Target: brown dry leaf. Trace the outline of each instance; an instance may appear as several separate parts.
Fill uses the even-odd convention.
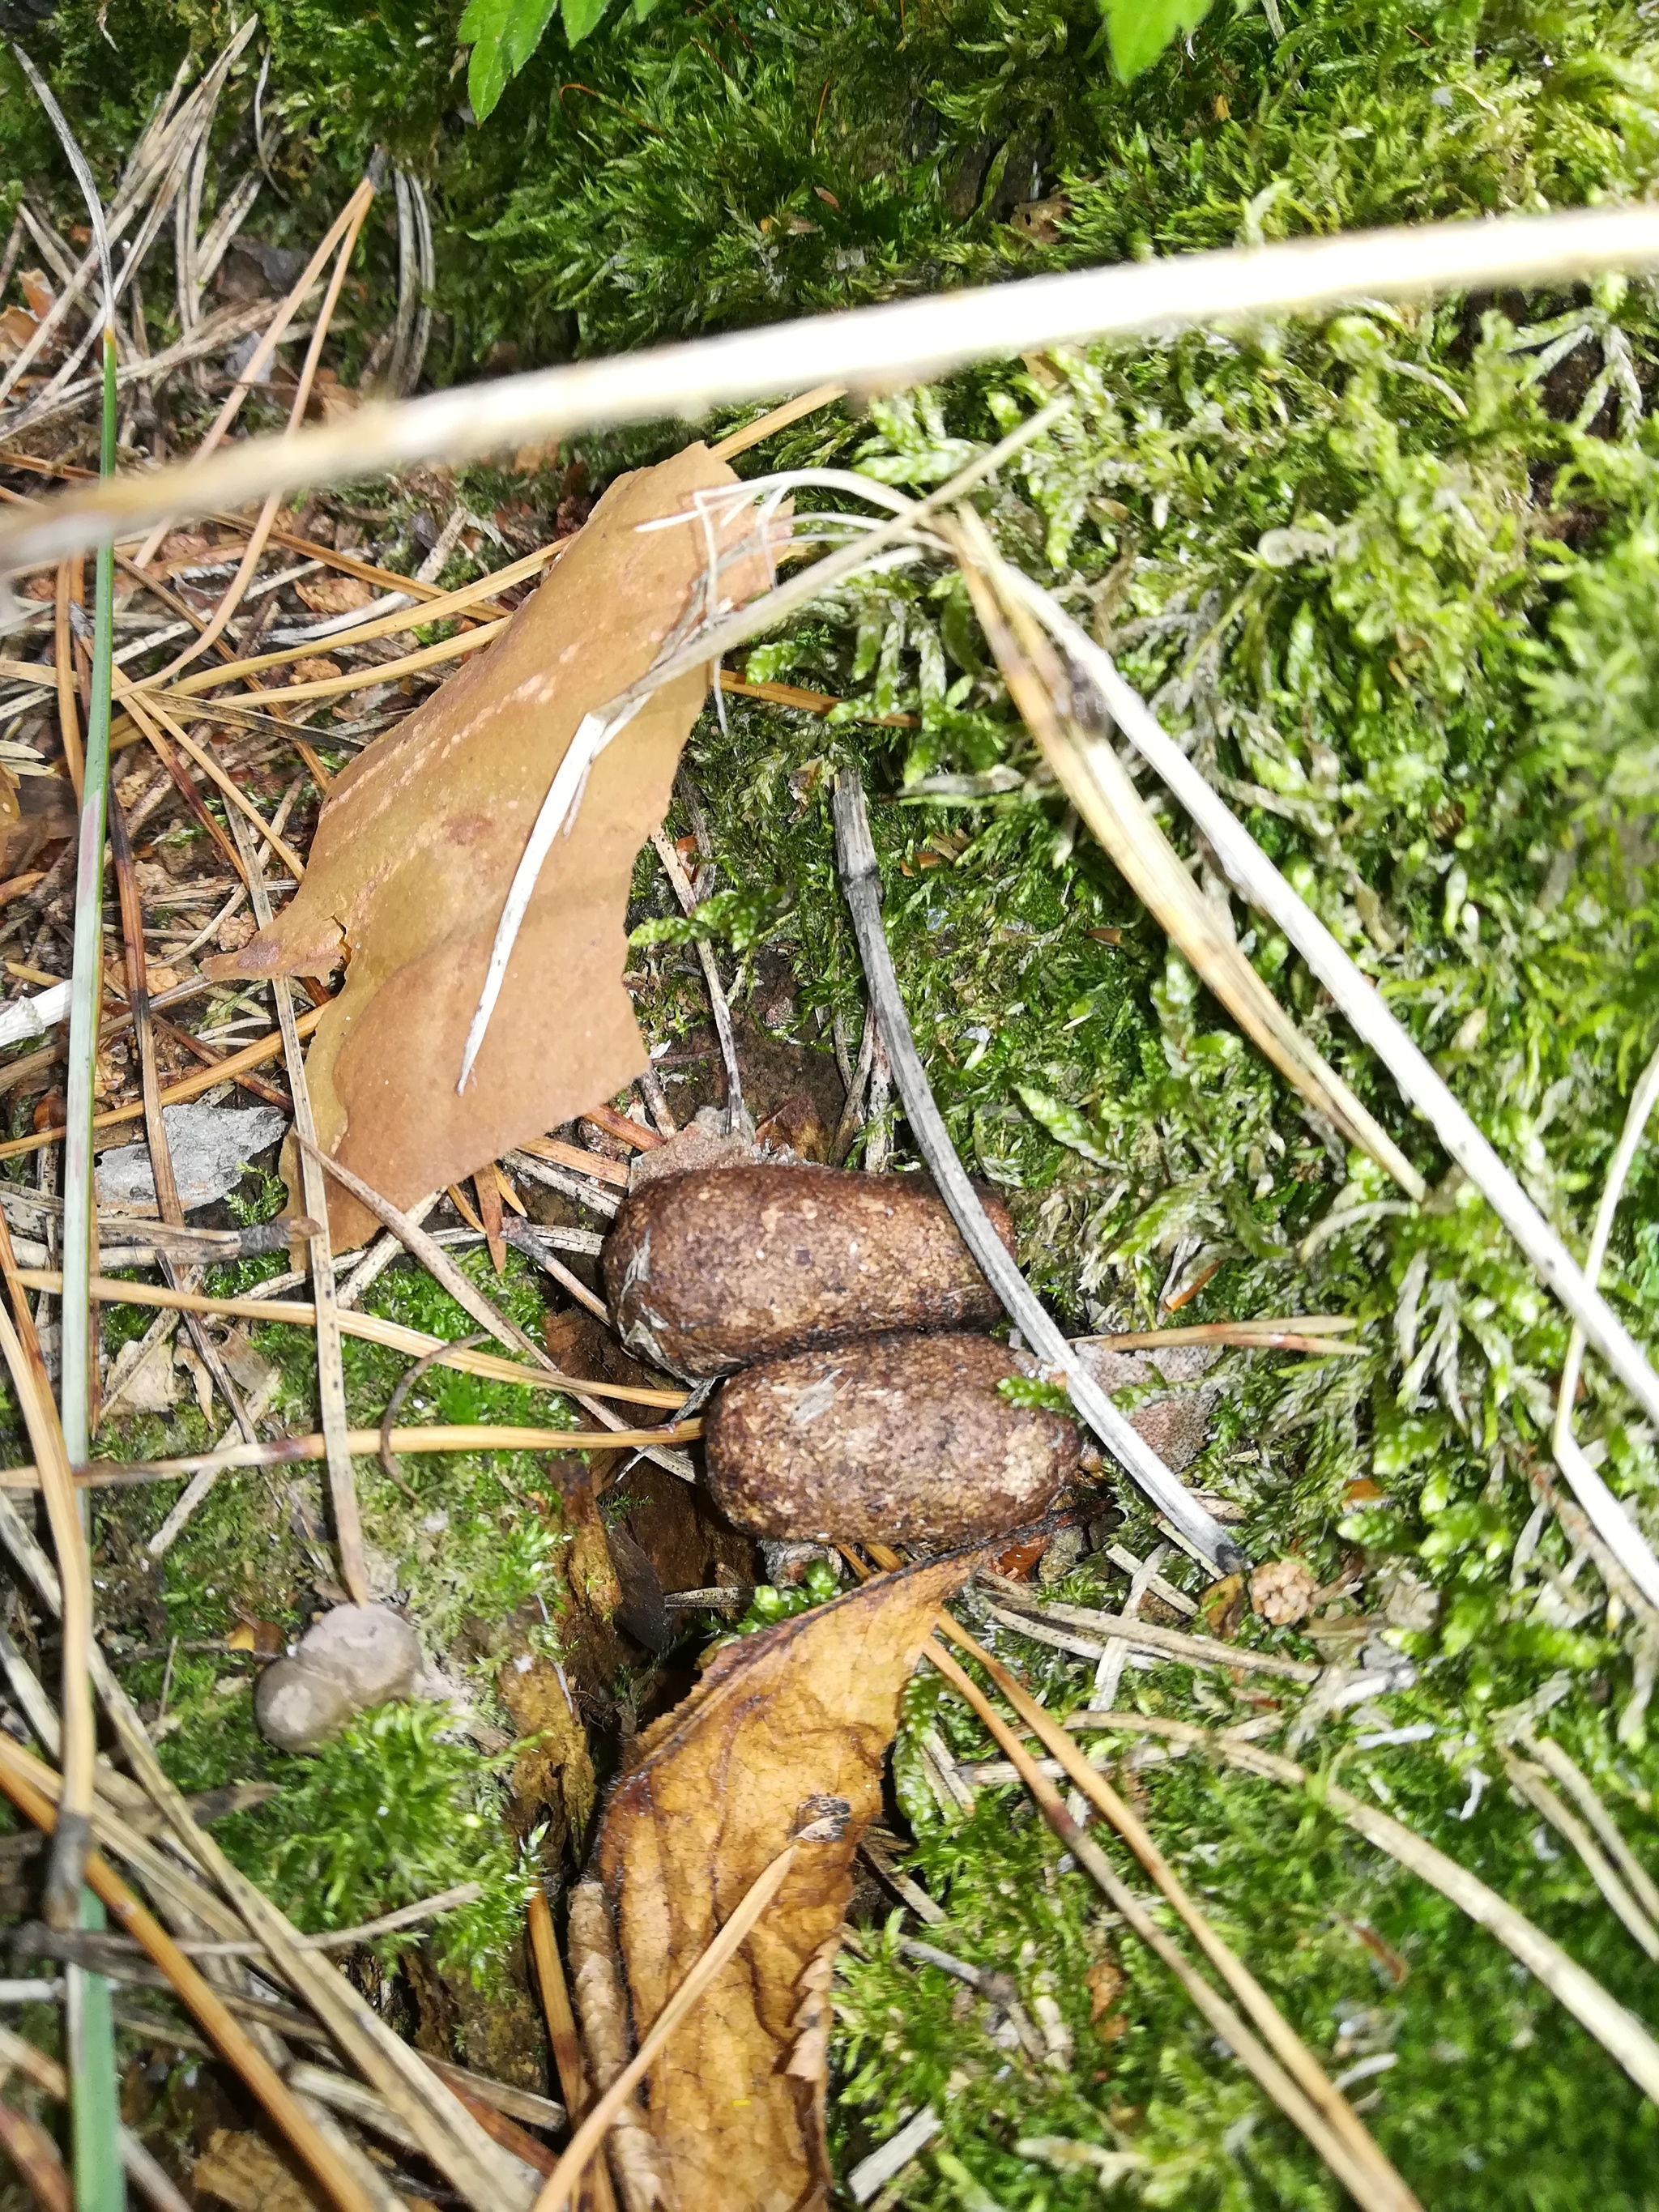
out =
[[[324,367],[318,373],[314,381],[310,404],[310,411],[321,416],[325,422],[334,422],[356,412],[362,404],[362,396],[356,389],[341,385],[336,371]]]
[[[342,773],[323,807],[304,884],[279,917],[239,954],[207,963],[211,975],[325,975],[349,957],[346,981],[316,1032],[307,1062],[320,1143],[393,1201],[404,1206],[624,1089],[647,1061],[624,988],[624,921],[635,854],[665,812],[679,753],[705,693],[706,672],[687,673],[658,693],[596,761],[572,828],[558,840],[530,902],[472,1079],[456,1095],[462,1051],[509,884],[550,782],[580,722],[643,675],[705,580],[706,535],[690,526],[642,532],[641,523],[687,512],[696,490],[737,483],[734,474],[699,444],[611,486],[584,532],[492,646]],[[333,1237],[351,1243],[374,1228],[367,1212],[336,1188],[329,1200]],[[757,557],[726,569],[720,588],[736,605],[767,586]],[[726,526],[729,544],[750,526],[745,517]]]
[[[611,1795],[600,1840],[600,1868],[620,1936],[636,2033],[643,2035],[759,1874],[795,1838],[797,1858],[765,1917],[674,2036],[648,2076],[650,2129],[672,2175],[675,2212],[798,2212],[829,2187],[820,2060],[826,1972],[852,1888],[851,1865],[864,1829],[879,1810],[883,1759],[896,1728],[900,1697],[942,1604],[966,1577],[971,1562],[948,1559],[905,1571],[719,1650],[693,1694],[638,1740],[641,1756]]]
[[[44,319],[54,306],[57,295],[44,271],[35,269],[21,271],[18,277],[19,285],[23,292],[28,313],[37,322]]]
[[[32,338],[38,325],[36,318],[21,307],[13,306],[0,313],[0,358],[9,362],[15,357]]]
[[[309,610],[320,615],[332,616],[358,610],[371,605],[376,595],[372,586],[358,577],[327,574],[297,583],[294,587],[297,597]]]
[[[252,2132],[216,2130],[189,2176],[194,2194],[233,2208],[233,2212],[316,2212],[322,2201],[300,2183],[259,2136]]]
[[[337,678],[343,672],[340,665],[331,659],[319,656],[309,656],[300,659],[293,665],[289,678],[291,684],[300,684]]]
[[[1199,1601],[1206,1633],[1215,1639],[1230,1641],[1235,1638],[1241,1625],[1247,1601],[1243,1575],[1236,1572],[1206,1588]]]

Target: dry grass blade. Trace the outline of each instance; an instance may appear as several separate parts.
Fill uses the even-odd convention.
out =
[[[127,713],[139,734],[147,739],[192,814],[222,852],[238,877],[246,881],[240,853],[229,836],[207,808],[191,778],[163,735],[157,718],[137,686],[122,687]]]
[[[1310,1106],[1364,1150],[1416,1201],[1427,1194],[1424,1179],[1285,1012],[1196,885],[1103,733],[1080,726],[1066,673],[1029,611],[1007,590],[1004,562],[978,514],[965,506],[938,526],[954,549],[975,611],[1015,703],[1064,791],[1127,883],[1235,1019]]]
[[[1567,1808],[1540,1769],[1504,1746],[1500,1753],[1506,1778],[1518,1795],[1544,1818],[1569,1844],[1593,1879],[1606,1904],[1650,1960],[1659,1964],[1659,1929],[1632,1893],[1620,1871],[1599,1849],[1590,1831]]]
[[[86,1859],[86,1879],[118,1926],[135,1938],[256,2099],[338,2212],[374,2212],[373,2203],[325,2142],[273,2066],[167,1932],[100,1855]],[[0,1786],[28,1820],[46,1832],[54,1830],[59,1817],[47,1800],[7,1763],[0,1764]]]
[[[1618,1554],[1621,1565],[1651,1603],[1659,1604],[1659,1563],[1632,1519],[1621,1508],[1573,1434],[1573,1410],[1577,1398],[1585,1342],[1585,1328],[1576,1320],[1564,1360],[1552,1441],[1558,1464],[1603,1538]],[[1584,1277],[1593,1291],[1598,1285],[1620,1200],[1659,1092],[1659,1054],[1654,1054],[1638,1081],[1606,1176],[1585,1255]]]
[[[684,1391],[646,1389],[573,1377],[556,1369],[530,1370],[520,1364],[471,1348],[471,1340],[453,1343],[378,1316],[342,1311],[339,1319],[343,1334],[433,1360],[462,1371],[531,1388],[583,1394],[672,1411],[686,1401]],[[101,1275],[93,1279],[94,1294],[104,1304],[126,1303],[189,1313],[219,1315],[233,1318],[314,1326],[315,1307],[307,1302],[222,1297],[173,1287],[143,1284]],[[61,1273],[44,1268],[20,1268],[17,1279],[33,1291],[60,1291]]]
[[[368,1572],[349,1444],[341,1331],[335,1297],[333,1259],[328,1229],[326,1192],[308,1142],[314,1135],[309,1091],[289,980],[279,975],[271,980],[293,1103],[295,1141],[301,1147],[301,1179],[306,1212],[312,1224],[307,1248],[313,1289],[319,1397],[331,1497],[343,1583],[355,1604],[368,1603]],[[272,911],[259,857],[236,815],[231,823],[243,861],[255,915],[261,927],[270,923]]]
[[[1359,2118],[1258,1982],[1200,1912],[1143,1823],[1065,1732],[998,1661],[948,1616],[943,1615],[938,1632],[979,1662],[1013,1711],[1063,1767],[1068,1778],[1122,1838],[1176,1911],[1282,2063],[1344,2142],[1354,2160],[1370,2172],[1372,2186],[1369,2202],[1409,2212],[1419,2204]]]
[[[216,419],[193,452],[186,466],[199,466],[223,441],[251,391],[257,388],[281,338],[319,277],[328,260],[353,222],[360,223],[374,196],[374,185],[368,178],[362,179],[313,252],[311,260],[280,306]],[[137,553],[137,565],[145,568],[153,558],[173,517],[164,514]],[[179,512],[194,512],[187,500]]]
[[[153,716],[171,739],[216,786],[225,799],[258,833],[296,883],[303,878],[304,865],[293,849],[265,820],[243,791],[204,745],[200,745],[167,712],[159,699],[118,678],[115,693],[154,744],[155,729],[149,718]],[[246,861],[238,857],[238,873],[246,873]]]
[[[964,1699],[1012,1764],[1052,1831],[1098,1886],[1142,1942],[1170,1969],[1207,2023],[1303,2133],[1364,2212],[1402,2201],[1383,2182],[1371,2162],[1357,2159],[1317,2107],[1279,2063],[1235,2010],[1215,1991],[1153,1920],[1142,1902],[1120,1879],[1097,1844],[1070,1816],[1053,1784],[1043,1776],[1020,1740],[946,1650],[935,1640],[926,1656]]]
[[[386,636],[410,631],[437,621],[469,615],[503,591],[537,577],[562,555],[569,541],[564,540],[542,549],[468,584],[327,635],[330,650],[347,651]],[[197,696],[232,681],[258,676],[314,653],[318,646],[314,641],[240,659],[231,659],[221,668],[198,672],[165,686],[159,695],[171,700]]]
[[[303,1154],[315,1160],[378,1218],[465,1310],[503,1346],[526,1353],[550,1376],[558,1371],[544,1350],[492,1304],[461,1272],[434,1239],[364,1180],[320,1150],[310,1136],[295,1132]],[[664,1448],[670,1440],[665,1434],[639,1447],[656,1463],[684,1480],[692,1480],[692,1469],[684,1457]],[[577,1402],[623,1440],[623,1425],[602,1401],[573,1389]],[[580,1294],[584,1304],[596,1303],[577,1279],[538,1250],[537,1261]],[[599,1317],[609,1320],[602,1308]]]
[[[18,2172],[33,2199],[48,2212],[73,2212],[73,2202],[68,2177],[59,2152],[51,2136],[25,2112],[0,2098],[0,2146]]]
[[[64,1796],[62,1820],[55,1823],[52,1870],[43,1909],[50,1924],[61,1929],[76,1925],[79,1907],[81,1866],[88,1845],[95,1772],[96,1738],[89,1673],[93,1644],[91,1568],[64,1438],[32,1317],[20,1284],[9,1229],[0,1212],[0,1261],[18,1323],[15,1328],[0,1304],[0,1341],[36,1457],[63,1591],[63,1678],[60,1694]]]
[[[559,1956],[551,1914],[544,1892],[538,1885],[532,1893],[527,1912],[528,1931],[550,2047],[568,2115],[573,2124],[580,2122],[592,2101],[562,1965]],[[599,2159],[591,2164],[583,2181],[584,2201],[591,2212],[615,2212],[615,2199],[606,2164]]]
[[[321,1150],[310,1133],[296,1131],[296,1139],[302,1155],[333,1177],[399,1239],[405,1248],[463,1309],[500,1343],[526,1354],[544,1371],[554,1372],[554,1364],[539,1346],[477,1290],[430,1236],[360,1176]]]
[[[728,434],[710,448],[717,459],[727,461],[797,422],[846,396],[846,386],[836,384],[823,384],[762,414],[757,419]]]
[[[159,2212],[191,2212],[187,2201],[131,2129],[122,2127],[120,2146],[123,2164],[137,2191]],[[0,2066],[15,2069],[59,2103],[67,2101],[70,2087],[63,2065],[21,2036],[0,2027]]]
[[[1283,1350],[1329,1355],[1364,1356],[1365,1346],[1342,1342],[1336,1332],[1359,1326],[1344,1319],[1334,1322],[1312,1317],[1215,1322],[1170,1328],[1111,1334],[1073,1340],[1105,1352],[1158,1351],[1178,1346],[1212,1344],[1246,1349]]]
[[[112,793],[109,814],[110,844],[115,868],[134,1040],[138,1050],[144,1121],[158,1212],[164,1225],[182,1229],[184,1212],[173,1167],[163,1110],[155,1050],[155,1022],[150,1007],[141,900],[131,840],[119,800]],[[185,1323],[194,1348],[247,1442],[255,1440],[255,1431],[222,1359],[195,1312],[186,1312]],[[178,1288],[178,1278],[165,1249],[157,1255],[170,1285]]]
[[[1110,658],[1041,586],[1016,571],[1003,580],[1097,691],[1103,708],[1184,807],[1240,895],[1284,933],[1408,1101],[1433,1127],[1437,1139],[1485,1197],[1541,1279],[1651,1418],[1659,1420],[1659,1375],[1538,1211],[1516,1178],[1376,988],[1165,732],[1145,702],[1119,675]],[[1659,1602],[1659,1564],[1611,1492],[1586,1461],[1583,1500],[1606,1547],[1620,1556],[1621,1571],[1645,1591],[1649,1603]]]
[[[70,616],[70,605],[84,602],[83,562],[77,557],[60,563],[56,576],[54,606],[54,666],[61,740],[77,808],[84,797],[84,767],[76,684],[74,645]]]
[[[536,2201],[533,2212],[563,2212],[574,2186],[599,2147],[615,2114],[633,2094],[673,2033],[757,1923],[793,1864],[797,1847],[792,1844],[776,1856],[756,1880],[696,1965],[676,1990],[627,2067],[608,2086],[576,2130],[556,2168]]]
[[[1638,1858],[1585,1775],[1558,1741],[1550,1737],[1538,1738],[1523,1729],[1517,1738],[1572,1798],[1650,1920],[1659,1925],[1659,1886]]]
[[[1316,1664],[1162,1627],[1143,1620],[1085,1608],[1033,1600],[1021,1586],[982,1571],[978,1579],[1006,1594],[1009,1604],[1023,1608],[1016,1613],[994,1606],[990,1608],[1000,1623],[1035,1639],[1089,1658],[1100,1656],[1100,1638],[1121,1641],[1190,1664],[1264,1673],[1311,1685],[1323,1671]],[[1060,1637],[1042,1627],[1047,1621],[1084,1630],[1082,1636]]]
[[[391,1449],[399,1454],[453,1453],[494,1450],[538,1453],[629,1449],[644,1453],[657,1446],[696,1441],[704,1432],[701,1419],[635,1430],[621,1425],[593,1430],[570,1430],[492,1425],[440,1425],[392,1430],[389,1438]],[[320,1432],[226,1446],[207,1454],[129,1462],[96,1461],[76,1471],[75,1480],[90,1486],[164,1480],[242,1468],[310,1462],[326,1458],[329,1443]],[[377,1455],[381,1437],[379,1429],[348,1429],[342,1440],[349,1454]],[[40,1486],[39,1470],[33,1467],[0,1468],[0,1487],[29,1491]]]
[[[392,471],[422,462],[459,461],[533,439],[547,441],[633,422],[696,418],[712,408],[788,393],[808,374],[868,388],[908,383],[951,367],[1078,342],[1206,325],[1265,312],[1313,312],[1347,298],[1413,298],[1476,284],[1494,290],[1560,277],[1577,284],[1604,270],[1642,270],[1659,261],[1659,213],[1640,205],[1350,233],[1091,268],[843,311],[434,393],[400,405],[365,407],[350,421],[293,439],[248,441],[210,460],[135,477],[94,495],[78,491],[0,534],[0,566],[53,561],[112,532],[124,535],[180,514],[237,508],[270,494]]]
[[[325,343],[355,247],[372,199],[373,171],[369,191],[358,194],[360,204],[345,229],[325,293],[315,321],[293,400],[288,434],[291,436],[304,421]],[[255,574],[278,511],[281,494],[270,493],[251,533],[240,565],[205,628],[193,642],[158,675],[157,683],[172,678],[218,641],[233,617]]]
[[[705,979],[726,1080],[727,1127],[735,1133],[744,1115],[741,1075],[730,1007],[710,944],[700,936],[696,947]],[[658,830],[650,840],[684,915],[694,917],[699,900],[678,853],[665,836]]]
[[[1243,1770],[1294,1788],[1317,1790],[1320,1802],[1380,1850],[1427,1882],[1498,1940],[1602,2046],[1650,2100],[1659,2104],[1659,2040],[1556,1943],[1484,1883],[1393,1817],[1357,1797],[1326,1776],[1316,1778],[1292,1760],[1231,1735],[1170,1718],[1128,1713],[1083,1712],[1068,1717],[1067,1728],[1150,1734],[1209,1751]]]
[[[215,1880],[253,1936],[262,1942],[280,1977],[312,2008],[344,2056],[412,2130],[425,2155],[473,2212],[524,2212],[530,2197],[517,2160],[507,2158],[459,2101],[325,1959],[303,1948],[288,1919],[194,1820],[189,1804],[162,1769],[136,1709],[94,1646],[94,1679],[132,1770],[173,1830],[187,1858]],[[0,1498],[0,1529],[50,1610],[59,1603],[57,1578],[8,1502]]]

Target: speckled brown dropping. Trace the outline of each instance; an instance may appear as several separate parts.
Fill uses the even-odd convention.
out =
[[[713,1403],[705,1433],[707,1477],[714,1502],[735,1525],[755,1534],[846,1542],[870,1540],[951,1547],[999,1534],[1040,1516],[1078,1467],[1077,1431],[1064,1417],[1009,1404],[996,1386],[1020,1370],[1005,1346],[984,1336],[884,1335],[754,1367],[723,1383]]]
[[[692,1380],[718,1376],[750,1362],[896,1329],[935,1329],[990,1324],[1000,1310],[939,1197],[910,1176],[850,1174],[825,1168],[744,1165],[694,1170],[647,1184],[628,1198],[603,1249],[605,1278],[617,1328],[628,1348],[657,1366]],[[1000,1200],[986,1195],[987,1207],[1006,1245],[1013,1249],[1012,1222]]]

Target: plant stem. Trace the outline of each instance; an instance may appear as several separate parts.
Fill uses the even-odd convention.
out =
[[[112,544],[106,541],[96,550],[92,681],[86,741],[78,852],[67,1080],[60,1403],[66,1450],[72,1465],[88,1458],[96,1323],[89,1283],[96,1261],[93,1132],[98,1024],[103,981],[102,902],[111,717],[114,561]],[[73,2171],[77,2212],[125,2212],[126,2196],[119,2150],[119,2115],[109,1983],[101,1977],[72,1966],[67,1971],[67,2037],[72,2094]],[[117,357],[113,331],[107,320],[104,330],[100,474],[112,475],[116,457]],[[81,1891],[81,1925],[94,1929],[105,1925],[104,1907],[88,1888]],[[88,1503],[79,1501],[84,1527]]]
[[[84,793],[79,833],[67,1079],[61,1398],[65,1443],[72,1463],[84,1463],[89,1447],[92,1335],[88,1284],[94,1264],[93,1120],[98,1024],[102,980],[102,885],[106,827],[114,571],[113,546],[106,541],[96,551],[92,684],[85,752]],[[116,419],[116,353],[112,330],[106,328],[103,344],[104,389],[100,471],[106,477],[114,471]]]

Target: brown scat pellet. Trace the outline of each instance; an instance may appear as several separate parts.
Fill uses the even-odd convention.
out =
[[[623,1344],[649,1363],[690,1379],[713,1377],[761,1359],[891,1330],[988,1326],[1000,1310],[940,1197],[910,1176],[871,1176],[810,1166],[736,1165],[696,1170],[644,1184],[627,1199],[604,1246],[603,1266],[613,1318]],[[1001,1238],[1013,1250],[1012,1224],[1000,1200],[983,1200]]]
[[[705,1431],[706,1470],[714,1502],[738,1528],[759,1535],[846,1542],[872,1540],[948,1548],[999,1534],[1041,1516],[1078,1465],[1077,1431],[1061,1416],[1010,1404],[997,1384],[1020,1371],[1006,1347],[985,1336],[883,1335],[748,1369],[724,1382],[714,1397]]]

